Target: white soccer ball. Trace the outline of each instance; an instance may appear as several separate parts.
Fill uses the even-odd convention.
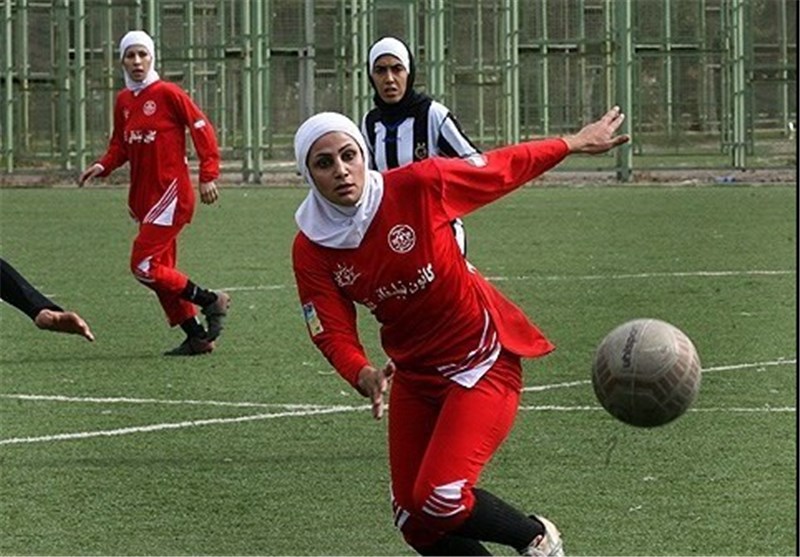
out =
[[[666,322],[655,319],[635,319],[621,325],[609,333],[601,342],[596,351],[592,368],[592,382],[597,399],[612,416],[626,423],[640,427],[654,427],[668,423],[682,415],[696,399],[699,389],[701,377],[701,364],[695,347],[690,339],[678,328]]]

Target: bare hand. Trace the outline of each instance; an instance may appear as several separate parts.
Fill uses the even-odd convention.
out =
[[[216,184],[213,180],[209,182],[201,182],[199,185],[199,191],[202,203],[209,205],[214,203],[218,200],[219,196],[218,188]]]
[[[358,389],[363,395],[371,399],[372,406],[372,414],[374,419],[381,420],[383,413],[383,398],[389,386],[389,379],[394,370],[394,366],[390,361],[384,369],[379,370],[369,365],[365,366],[359,371],[358,380]]]
[[[81,187],[93,178],[99,175],[103,170],[103,166],[98,163],[94,163],[89,167],[80,175],[78,183],[79,187]]]
[[[619,107],[615,106],[597,121],[589,124],[582,128],[578,133],[563,138],[568,144],[570,153],[576,153],[597,154],[606,152],[630,140],[630,136],[626,134],[615,136],[615,134],[624,121],[625,116],[621,112]]]
[[[48,309],[43,309],[37,315],[34,321],[36,325],[40,329],[79,335],[85,337],[89,342],[96,340],[86,321],[76,313],[68,311],[60,311]]]

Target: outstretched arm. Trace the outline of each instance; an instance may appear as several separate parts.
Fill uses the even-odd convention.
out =
[[[577,133],[563,138],[569,148],[570,153],[601,154],[629,141],[631,137],[627,134],[615,135],[624,121],[625,117],[618,106],[614,106],[598,120],[585,126]]]
[[[4,260],[0,258],[0,298],[30,317],[38,328],[80,335],[90,341],[94,341],[94,336],[86,322],[77,313],[65,311],[32,285],[12,266]]]
[[[432,191],[438,191],[449,219],[463,216],[505,195],[554,167],[571,154],[583,153],[592,154],[603,153],[629,141],[629,135],[615,135],[625,118],[618,107],[614,107],[597,121],[587,125],[574,135],[525,142],[520,144],[503,147],[462,160],[436,158],[430,159],[429,166],[435,166],[439,176],[431,176],[429,172],[421,173],[420,181],[427,177]],[[417,168],[421,170],[426,167],[423,161]]]

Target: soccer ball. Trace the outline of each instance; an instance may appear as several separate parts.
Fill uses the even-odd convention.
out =
[[[692,342],[681,330],[670,324],[656,319],[636,319],[627,322],[612,330],[602,341],[596,351],[592,368],[592,382],[595,394],[603,407],[614,417],[628,424],[640,427],[653,427],[663,425],[679,417],[692,405],[698,393],[701,376],[701,366],[697,352]]]

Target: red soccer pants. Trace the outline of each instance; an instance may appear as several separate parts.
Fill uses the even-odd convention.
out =
[[[186,286],[188,277],[176,269],[177,255],[177,237],[184,225],[163,226],[148,224],[142,224],[132,246],[130,268],[136,279],[155,292],[171,326],[177,325],[197,314],[196,306],[179,296]]]
[[[522,386],[520,358],[504,350],[495,364],[473,388],[466,388],[443,377],[408,373],[401,370],[394,376],[390,394],[389,433],[389,452],[395,525],[399,527],[407,543],[413,547],[429,547],[447,533],[458,528],[471,514],[475,498],[472,490],[485,466],[510,432],[517,412]]]

